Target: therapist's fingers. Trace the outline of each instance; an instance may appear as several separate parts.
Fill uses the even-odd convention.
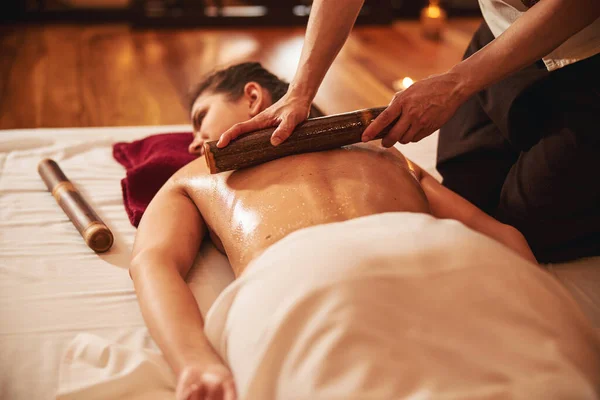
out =
[[[390,104],[365,130],[362,135],[361,140],[365,142],[372,140],[385,128],[393,122],[397,118],[401,115],[402,111],[402,106],[398,99],[398,95],[399,94],[395,95]]]
[[[417,142],[421,140],[430,135],[430,133],[426,130],[422,129],[416,134],[414,136],[411,140],[411,142]]]
[[[383,147],[389,148],[393,146],[405,133],[411,126],[410,119],[405,116],[401,116],[400,120],[392,127],[390,131],[383,139],[381,143]]]
[[[245,133],[271,127],[276,127],[271,139],[271,144],[278,145],[289,137],[296,126],[307,118],[309,114],[312,99],[303,97],[299,97],[286,93],[283,97],[273,104],[248,121],[236,124],[220,136],[217,146],[220,148],[224,147],[237,137]]]
[[[220,148],[227,146],[230,142],[238,137],[244,133],[245,133],[263,128],[266,126],[272,126],[265,119],[265,118],[261,113],[247,121],[235,124],[221,135],[217,143],[217,147]]]
[[[400,123],[397,127],[393,127],[382,143],[387,147],[392,146],[395,139],[402,143],[406,143],[418,141],[431,134],[442,126],[450,119],[457,109],[473,93],[466,89],[458,75],[452,72],[430,77],[415,83],[401,92],[396,93],[390,105],[363,133],[363,141],[371,140],[395,117],[401,114]]]
[[[419,134],[423,134],[424,136],[428,136],[424,133],[428,130],[421,127],[423,126],[417,125],[411,125],[400,137],[397,141],[402,144],[407,144],[411,142],[416,141],[416,136]]]
[[[284,117],[283,117],[281,121],[273,133],[271,137],[271,143],[274,147],[278,145],[289,138],[296,126],[306,118],[306,116],[298,115],[289,115]]]

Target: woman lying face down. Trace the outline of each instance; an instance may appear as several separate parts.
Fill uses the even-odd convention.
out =
[[[446,188],[395,149],[384,149],[376,141],[333,150],[287,157],[247,169],[210,175],[203,156],[182,168],[164,185],[149,206],[141,221],[134,246],[131,273],[145,320],[153,337],[178,376],[178,398],[189,398],[193,392],[199,398],[234,398],[234,379],[229,369],[204,334],[202,316],[185,280],[202,241],[207,235],[228,258],[236,277],[240,277],[249,266],[258,265],[265,251],[293,232],[319,225],[342,222],[383,213],[414,213],[431,215],[436,218],[451,218],[501,243],[511,251],[530,261],[535,260],[523,236],[510,226],[501,224]],[[254,62],[217,71],[200,84],[196,90],[191,112],[194,129],[194,139],[188,150],[201,155],[204,141],[217,139],[222,132],[237,123],[246,121],[276,101],[287,90],[287,85]]]

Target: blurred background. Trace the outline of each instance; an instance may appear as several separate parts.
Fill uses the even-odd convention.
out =
[[[281,0],[245,1],[235,0],[23,0],[2,3],[0,11],[0,129],[25,128],[188,124],[188,89],[205,74],[218,67],[245,61],[258,61],[273,72],[288,81],[293,77],[299,57],[312,0],[285,1]],[[481,21],[477,0],[366,0],[351,36],[326,77],[316,99],[317,105],[328,114],[387,104],[395,92],[415,80],[446,71],[459,61],[472,35]]]

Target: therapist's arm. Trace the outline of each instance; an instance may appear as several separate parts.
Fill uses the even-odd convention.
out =
[[[289,91],[291,95],[304,100],[307,105],[311,104],[326,73],[337,55],[343,46],[355,22],[364,0],[315,0],[313,3],[297,72],[290,85]]]
[[[419,81],[404,91],[396,94],[389,106],[365,131],[363,135],[364,142],[374,137],[400,115],[401,117],[382,142],[384,146],[391,147],[395,142],[405,143],[417,141],[429,135],[446,123],[462,103],[475,93],[544,57],[572,36],[589,25],[600,16],[600,0],[541,0],[518,19],[501,35],[479,51],[455,66],[449,72]]]
[[[177,376],[178,383],[176,392],[177,400],[214,398],[219,399],[234,399],[235,389],[231,373],[211,346],[204,333],[202,316],[194,297],[185,280],[195,258],[206,230],[205,225],[195,204],[174,181],[170,180],[157,194],[150,204],[143,217],[139,226],[134,245],[130,272],[144,319],[151,335],[158,345]]]
[[[589,25],[600,17],[600,0],[542,0],[526,12],[518,19],[501,35],[481,50],[457,65],[450,72],[456,74],[467,95],[471,95],[542,58],[558,47],[568,39]]]
[[[286,94],[276,103],[248,121],[237,124],[224,133],[219,140],[218,147],[224,147],[232,140],[244,133],[272,126],[278,126],[271,137],[271,144],[276,145],[287,139],[295,127],[301,122],[307,118],[311,104],[326,73],[345,42],[355,22],[364,0],[315,0],[313,2],[299,64],[295,75]]]

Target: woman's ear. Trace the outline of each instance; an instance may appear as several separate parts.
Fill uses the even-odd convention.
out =
[[[244,95],[245,99],[248,103],[248,109],[249,117],[252,118],[253,117],[271,105],[271,100],[270,95],[266,89],[256,82],[248,82],[244,88]]]

